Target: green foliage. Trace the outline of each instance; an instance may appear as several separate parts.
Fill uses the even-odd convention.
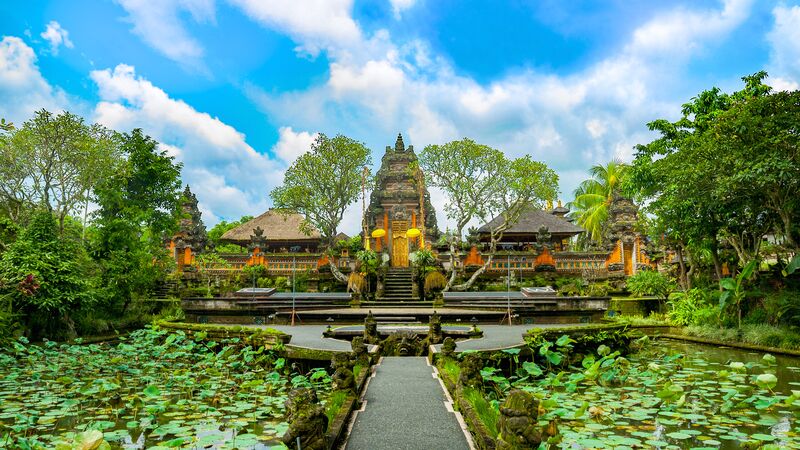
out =
[[[215,328],[192,324],[192,331],[171,331],[151,328],[137,331],[112,344],[69,345],[48,341],[41,345],[29,345],[25,339],[16,342],[8,352],[0,354],[0,412],[4,419],[0,424],[0,442],[9,448],[70,448],[80,443],[85,448],[101,448],[98,443],[103,438],[116,448],[138,441],[144,448],[193,446],[213,448],[249,448],[278,445],[280,436],[286,431],[283,406],[290,388],[297,385],[309,386],[315,389],[321,401],[333,405],[338,399],[329,399],[331,380],[323,367],[299,373],[278,354],[257,345],[251,345],[242,338],[209,338]]]
[[[466,138],[441,145],[430,145],[425,147],[419,156],[419,165],[425,175],[426,185],[441,189],[447,197],[444,210],[448,217],[456,223],[453,237],[450,241],[452,270],[456,270],[455,258],[467,224],[474,220],[486,225],[494,218],[500,218],[489,227],[490,247],[484,255],[494,256],[499,241],[505,231],[516,223],[524,210],[533,207],[540,207],[543,201],[554,198],[558,190],[558,175],[545,164],[534,160],[529,156],[509,160],[502,151],[480,144]],[[448,289],[467,290],[485,270],[483,265],[464,283],[455,287],[448,280]]]
[[[499,408],[497,402],[490,402],[479,390],[469,387],[464,387],[462,392],[464,398],[472,407],[480,420],[487,427],[490,437],[497,437],[498,433]]]
[[[100,266],[100,278],[101,294],[106,307],[123,315],[133,300],[149,296],[159,280],[163,280],[173,267],[174,261],[168,256],[163,244],[163,238],[172,234],[178,223],[181,196],[180,164],[174,162],[174,158],[159,150],[157,142],[138,129],[121,137],[121,148],[126,158],[117,168],[113,176],[101,181],[94,191],[99,208],[95,213],[96,236],[91,244],[93,257]]]
[[[215,252],[207,252],[195,256],[192,265],[196,268],[197,272],[206,288],[206,297],[212,297],[212,283],[218,280],[218,275],[215,274],[214,269],[224,269],[230,266],[229,263]]]
[[[269,193],[276,207],[299,212],[306,218],[304,224],[307,231],[313,227],[319,230],[325,242],[332,245],[346,208],[356,201],[361,192],[363,169],[371,165],[371,151],[362,143],[342,135],[338,135],[332,138],[320,133],[308,151],[296,159],[285,173],[283,184]],[[367,185],[371,184],[371,179],[366,179]]]
[[[669,296],[677,287],[676,283],[669,277],[657,271],[643,270],[628,278],[626,282],[627,289],[636,296],[653,295],[664,301],[668,300]]]
[[[735,278],[725,278],[720,281],[720,287],[724,290],[719,298],[719,306],[722,313],[732,308],[738,320],[738,324],[740,328],[742,324],[742,304],[746,296],[745,285],[752,277],[758,266],[758,261],[750,261],[742,270]]]
[[[45,211],[38,211],[33,217],[30,224],[4,254],[0,263],[0,279],[5,280],[5,294],[13,306],[11,310],[19,314],[27,328],[38,335],[52,336],[71,331],[72,324],[69,316],[83,306],[91,304],[94,299],[87,268],[90,263],[85,251],[74,238],[60,236],[56,220],[52,213]]]
[[[698,288],[694,288],[689,291],[676,293],[672,297],[668,303],[669,308],[668,315],[670,322],[678,326],[697,325],[708,325],[713,323],[706,322],[709,318],[707,313],[703,313],[711,306],[709,292]]]
[[[604,165],[595,165],[590,170],[591,178],[582,182],[574,192],[574,200],[566,205],[570,210],[569,216],[587,231],[592,240],[601,244],[608,216],[608,209],[614,194],[619,192],[621,185],[625,182],[629,166],[621,161],[613,160]]]
[[[228,222],[224,220],[219,222],[207,232],[207,237],[210,245],[219,253],[246,253],[247,249],[235,244],[224,244],[220,242],[220,240],[223,234],[232,229],[253,219],[253,216],[244,215],[239,220]]]
[[[432,271],[425,276],[424,283],[424,289],[426,293],[429,293],[441,290],[446,286],[447,282],[446,278],[440,272],[436,271]]]

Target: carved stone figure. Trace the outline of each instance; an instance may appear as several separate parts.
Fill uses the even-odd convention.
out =
[[[421,356],[425,350],[425,342],[419,338],[417,334],[407,330],[402,330],[394,333],[381,342],[381,354],[385,356]]]
[[[377,323],[370,309],[365,319],[364,336],[364,340],[366,343],[375,344],[379,343],[380,341],[377,328]]]
[[[282,442],[290,448],[296,448],[296,439],[300,438],[300,448],[307,450],[322,450],[327,448],[325,436],[328,420],[324,408],[319,402],[314,390],[307,388],[298,388],[289,392],[285,405],[286,409],[286,420],[289,424],[289,428],[282,438]]]
[[[441,349],[441,354],[446,357],[452,357],[455,351],[456,347],[456,342],[452,337],[448,337],[444,339]]]
[[[459,383],[464,386],[479,388],[484,384],[480,372],[483,366],[483,362],[480,356],[475,353],[469,353],[464,355],[460,365]]]
[[[357,336],[352,339],[351,345],[352,353],[353,361],[352,359],[353,364],[368,365],[369,363],[369,358],[368,349],[364,342],[364,338],[361,336]]]
[[[351,369],[352,367],[349,353],[335,353],[332,358],[331,367],[335,370],[333,375],[331,376],[333,389],[337,390],[354,391],[355,383],[354,375]]]
[[[430,315],[429,327],[429,331],[428,338],[429,344],[437,344],[442,342],[443,338],[441,320],[439,315],[435,311],[431,317]]]
[[[558,433],[554,422],[543,429],[538,425],[539,402],[531,393],[515,389],[510,392],[506,399],[500,407],[500,417],[498,421],[498,430],[497,449],[502,450],[529,448],[537,448],[542,441]]]

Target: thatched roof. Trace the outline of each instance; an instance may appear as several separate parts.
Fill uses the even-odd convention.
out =
[[[520,217],[517,223],[504,232],[505,235],[514,234],[529,234],[534,235],[538,233],[541,227],[547,227],[550,234],[570,235],[570,236],[578,234],[584,231],[584,229],[570,222],[564,217],[554,214],[550,211],[546,211],[531,207],[521,213]],[[478,234],[489,234],[492,228],[500,225],[503,219],[501,215],[493,219],[487,224],[478,229]]]
[[[301,223],[305,218],[300,214],[271,209],[266,212],[243,224],[224,233],[221,238],[221,241],[245,245],[250,242],[255,229],[259,226],[264,232],[263,234],[267,242],[276,241],[319,241],[321,238],[320,234],[316,229],[312,229],[310,234],[304,233],[301,228]]]

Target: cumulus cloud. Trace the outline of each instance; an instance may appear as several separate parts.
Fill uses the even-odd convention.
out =
[[[278,142],[272,147],[272,153],[276,155],[286,163],[290,164],[301,155],[309,150],[312,144],[317,137],[319,133],[310,133],[306,131],[295,132],[291,127],[281,127],[279,130],[279,137]]]
[[[133,24],[133,32],[151,47],[168,58],[187,66],[202,69],[202,58],[204,50],[201,44],[189,34],[180,18],[180,13],[187,11],[197,23],[215,22],[215,0],[161,0],[157,1],[139,0],[115,0],[128,14],[128,20]]]
[[[402,11],[409,9],[414,6],[417,0],[389,0],[392,7],[393,13],[396,19],[400,19]]]
[[[246,141],[244,135],[215,117],[195,109],[183,101],[172,98],[164,91],[136,73],[133,67],[121,64],[112,69],[92,71],[90,77],[97,84],[100,100],[94,111],[95,121],[114,129],[127,130],[139,127],[161,143],[162,147],[184,164],[183,178],[198,196],[207,215],[203,217],[207,224],[213,225],[220,218],[233,219],[265,209],[267,192],[282,181],[283,165],[256,151]]]
[[[773,9],[774,25],[767,38],[771,45],[770,59],[770,72],[772,76],[769,81],[773,87],[779,90],[796,90],[800,81],[800,6],[791,6],[779,5]]]
[[[358,137],[375,150],[391,143],[396,132],[402,131],[407,142],[419,147],[467,136],[501,149],[511,156],[530,155],[546,162],[562,174],[561,187],[565,197],[586,175],[586,167],[615,158],[631,159],[634,144],[648,141],[652,136],[645,126],[647,121],[660,117],[673,117],[679,109],[674,96],[691,58],[722,41],[748,17],[752,2],[748,0],[727,0],[717,8],[703,9],[675,8],[644,23],[631,33],[628,41],[603,60],[573,73],[561,76],[534,70],[515,72],[485,85],[460,73],[419,39],[398,43],[383,29],[354,43],[330,51],[330,72],[327,80],[306,90],[275,94],[250,85],[248,93],[264,112],[277,121],[302,129],[332,129]],[[441,224],[448,223],[439,210]]]
[[[362,37],[360,29],[351,16],[351,12],[353,4],[353,0],[295,0],[291,1],[273,0],[229,0],[253,20],[265,26],[287,33],[300,44],[297,49],[316,56],[320,51],[335,48],[340,48],[357,43]]]
[[[69,34],[67,30],[62,27],[57,21],[50,21],[47,25],[45,30],[40,36],[49,42],[52,55],[57,55],[61,44],[68,48],[73,48],[74,46],[72,42],[69,38]]]
[[[52,86],[43,77],[36,62],[37,57],[33,49],[18,37],[6,36],[0,42],[0,117],[10,120],[18,124],[31,117],[34,111],[44,108],[57,113],[69,104],[67,97],[61,89]]]

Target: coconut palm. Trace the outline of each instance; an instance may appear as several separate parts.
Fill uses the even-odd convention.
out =
[[[598,243],[602,241],[604,227],[608,217],[608,209],[614,194],[620,187],[628,172],[629,165],[619,160],[613,160],[604,165],[594,165],[589,171],[592,177],[582,182],[574,192],[575,199],[566,206],[570,209],[570,216],[577,224],[586,229],[591,239]]]

